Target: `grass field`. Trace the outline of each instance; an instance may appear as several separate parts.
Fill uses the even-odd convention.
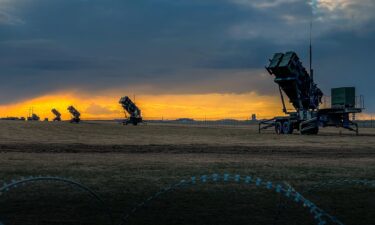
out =
[[[375,180],[375,129],[360,129],[360,136],[336,129],[325,129],[317,136],[302,136],[298,135],[278,136],[271,133],[257,134],[257,126],[225,127],[173,126],[151,124],[136,127],[107,122],[85,122],[81,124],[2,121],[0,125],[0,183],[27,176],[46,175],[65,177],[81,182],[99,194],[112,209],[116,224],[120,223],[120,216],[164,187],[195,175],[218,173],[226,173],[257,176],[267,180],[282,183],[286,182],[302,193],[317,184],[340,179],[362,179]],[[225,184],[220,183],[188,187],[160,197],[136,213],[129,219],[127,224],[284,224],[315,224],[308,211],[274,193],[259,189],[252,185]],[[110,224],[108,218],[96,204],[85,194],[71,187],[53,183],[36,183],[3,193],[0,197],[0,221],[6,224]],[[346,224],[359,225],[375,225],[375,187],[356,185],[333,185],[304,194],[308,198]]]

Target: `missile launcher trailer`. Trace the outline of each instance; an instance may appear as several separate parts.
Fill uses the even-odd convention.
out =
[[[57,109],[52,109],[51,111],[55,116],[56,117],[52,120],[55,121],[61,121],[61,113],[56,110]]]
[[[126,97],[122,97],[119,102],[125,111],[125,115],[126,119],[123,123],[125,125],[132,124],[135,126],[143,122],[141,111],[131,100],[128,96],[124,96]],[[130,114],[129,118],[127,117],[126,113]]]
[[[325,127],[331,126],[344,128],[358,133],[358,125],[349,118],[351,114],[361,113],[364,105],[363,97],[359,97],[359,102],[356,102],[355,92],[355,88],[340,88],[332,89],[331,107],[320,109],[320,104],[322,103],[323,93],[314,82],[313,77],[313,70],[310,68],[310,75],[303,66],[295,52],[288,52],[286,53],[276,53],[270,61],[269,65],[266,69],[270,75],[275,77],[274,81],[278,84],[284,113],[288,115],[284,117],[276,117],[270,120],[263,121],[259,123],[259,134],[262,130],[274,127],[277,134],[292,134],[294,130],[298,130],[300,134],[318,134],[320,126]],[[284,94],[288,97],[290,102],[294,109],[293,111],[289,111],[286,107]]]
[[[76,110],[73,106],[69,106],[68,109],[68,110],[71,114],[72,115],[72,119],[69,121],[72,123],[79,123],[81,121],[80,116],[81,115],[78,110]]]

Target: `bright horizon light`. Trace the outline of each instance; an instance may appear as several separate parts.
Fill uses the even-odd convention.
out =
[[[257,114],[258,117],[267,118],[282,114],[281,109],[281,104],[278,96],[261,96],[254,93],[247,93],[243,94],[214,94],[180,95],[136,95],[136,104],[141,108],[143,116],[147,119],[175,119],[179,118],[210,119],[222,119],[229,118],[246,120],[250,118],[252,114]],[[42,119],[47,118],[52,119],[53,115],[50,109],[55,108],[61,113],[64,120],[70,119],[70,115],[66,110],[68,106],[73,105],[81,112],[83,119],[109,119],[124,118],[124,113],[122,107],[118,102],[122,94],[112,94],[111,96],[95,96],[83,95],[83,97],[78,97],[71,93],[59,93],[43,96],[13,104],[4,105],[0,106],[0,117],[27,117],[31,108]],[[129,97],[134,98],[130,94]]]

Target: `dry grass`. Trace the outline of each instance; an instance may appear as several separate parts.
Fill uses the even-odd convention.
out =
[[[17,122],[5,122],[3,120],[0,124],[0,144],[73,144],[96,145],[202,145],[225,146],[296,146],[326,148],[375,148],[375,129],[362,129],[359,137],[350,132],[337,129],[323,129],[320,135],[316,136],[308,136],[292,135],[282,136],[274,135],[271,131],[265,134],[258,134],[256,126],[242,127],[233,127],[229,126],[220,128],[210,127],[178,126],[145,125],[136,127],[132,126],[122,126],[118,124],[110,122],[86,122],[78,125],[69,123]],[[338,133],[342,131],[341,135]]]
[[[128,210],[165,186],[192,175],[216,173],[236,173],[246,175],[256,175],[265,179],[280,182],[286,181],[299,190],[303,190],[309,186],[324,181],[346,178],[351,179],[375,179],[375,130],[362,130],[362,136],[347,134],[339,135],[336,129],[325,130],[319,136],[278,136],[271,134],[257,134],[256,127],[233,127],[219,128],[146,125],[137,127],[125,127],[112,123],[85,123],[78,125],[63,123],[42,123],[0,122],[0,182],[23,176],[36,175],[50,175],[68,177],[82,182],[95,190],[112,206],[117,219],[123,210]],[[314,224],[304,210],[298,209],[291,202],[275,223],[275,216],[280,200],[277,195],[271,195],[253,188],[217,185],[210,185],[181,191],[161,198],[140,212],[131,220],[129,224],[248,224],[250,220],[256,224]],[[70,188],[57,185],[35,185],[12,191],[0,198],[0,220],[9,224],[108,224],[105,217],[87,196]],[[344,186],[332,189],[324,189],[307,195],[316,203],[348,224],[375,225],[374,189],[362,187]]]

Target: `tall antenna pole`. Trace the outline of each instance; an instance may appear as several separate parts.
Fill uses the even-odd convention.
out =
[[[312,82],[314,81],[314,73],[312,63],[313,52],[312,45],[312,41],[313,19],[313,11],[311,12],[310,27],[310,43],[309,50],[310,66],[310,74]]]
[[[316,107],[315,105],[314,88],[314,79],[313,62],[313,56],[312,41],[313,23],[313,18],[314,14],[313,9],[314,11],[313,7],[314,7],[312,3],[311,17],[310,20],[310,37],[309,50],[310,74],[310,105],[314,107],[314,108]]]

